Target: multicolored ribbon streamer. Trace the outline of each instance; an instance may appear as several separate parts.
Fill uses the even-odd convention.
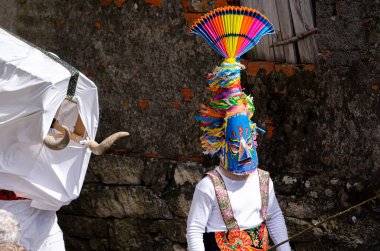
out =
[[[228,6],[213,10],[201,18],[191,27],[190,31],[194,34],[200,35],[209,45],[221,55],[226,58],[238,58],[249,50],[258,43],[261,37],[267,34],[273,34],[275,31],[272,25],[265,16],[256,10],[245,7]]]

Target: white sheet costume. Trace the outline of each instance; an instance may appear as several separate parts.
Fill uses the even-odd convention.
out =
[[[82,119],[88,137],[94,140],[98,125],[98,100],[97,89],[94,83],[82,74],[53,55],[34,46],[0,28],[0,189],[15,191],[16,195],[29,199],[14,201],[4,200],[0,201],[0,207],[12,212],[17,216],[22,228],[21,244],[29,250],[36,251],[52,250],[57,251],[64,250],[62,233],[58,226],[55,211],[78,197],[81,190],[91,153],[89,149],[84,146],[73,141],[63,150],[55,151],[46,147],[43,142],[48,133],[54,117],[72,131],[78,116]]]

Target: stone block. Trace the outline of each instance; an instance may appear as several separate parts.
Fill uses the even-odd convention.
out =
[[[142,159],[132,157],[128,157],[120,154],[109,153],[102,156],[93,156],[90,162],[89,169],[91,169],[93,175],[99,179],[103,184],[133,185],[138,185],[142,183],[143,177],[144,167],[144,163]]]
[[[194,162],[179,162],[177,168],[175,169],[174,176],[174,180],[177,185],[182,185],[188,182],[193,185],[194,185],[200,181],[203,177],[205,173],[205,169],[202,164]]]
[[[155,250],[155,244],[153,238],[149,234],[148,230],[149,222],[145,221],[138,220],[132,219],[124,219],[120,220],[113,220],[110,230],[110,250],[116,251],[133,250],[141,250],[142,247],[146,250]]]
[[[169,207],[171,211],[174,215],[178,217],[187,218],[189,212],[194,191],[194,186],[193,186],[188,183],[184,184],[186,185],[172,187],[171,189],[166,191],[165,197]]]
[[[293,201],[289,201],[287,202],[285,207],[282,207],[283,213],[288,217],[292,217],[300,219],[309,219],[318,216],[318,212],[315,206],[315,204],[314,200],[308,199],[303,199],[302,201],[298,200]]]
[[[102,218],[109,217],[115,217],[119,218],[126,217],[136,217],[148,219],[151,218],[170,219],[172,216],[165,201],[154,194],[151,190],[141,186],[134,187],[122,186],[111,187],[95,185],[85,185],[82,191],[80,198],[63,209],[63,212],[79,212],[84,215]]]
[[[146,165],[143,174],[143,183],[158,194],[161,194],[165,189],[173,180],[172,173],[176,166],[176,162],[174,161],[159,159],[151,158],[146,161]]]
[[[186,221],[183,219],[176,219],[172,220],[160,220],[153,223],[150,227],[150,228],[152,232],[156,232],[156,231],[163,235],[164,237],[172,241],[178,242],[181,243],[186,243]]]
[[[92,251],[87,239],[75,238],[68,236],[64,235],[65,246],[66,250],[85,251]]]
[[[292,236],[314,225],[312,222],[308,220],[304,220],[297,218],[291,217],[287,217],[286,219],[286,223],[289,236]],[[318,240],[318,237],[314,236],[312,231],[310,232],[296,238],[291,241],[294,242],[306,241],[306,242]]]
[[[109,221],[105,219],[91,218],[81,216],[69,215],[58,215],[58,219],[59,219],[58,223],[65,235],[87,239],[91,239],[108,238],[109,236]]]

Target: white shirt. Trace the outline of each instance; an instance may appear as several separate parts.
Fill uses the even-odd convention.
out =
[[[223,232],[228,231],[222,217],[216,197],[214,187],[210,178],[206,176],[196,186],[187,223],[187,235],[188,249],[191,251],[204,251],[203,232]],[[249,229],[258,226],[263,222],[263,218],[260,212],[261,206],[261,199],[258,172],[256,171],[246,180],[233,180],[223,175],[218,168],[217,169],[222,177],[226,187],[233,211],[234,216],[241,230]],[[269,199],[267,213],[270,217],[270,220],[266,222],[268,230],[272,240],[275,244],[288,239],[287,230],[283,216],[275,195],[272,181],[270,178],[269,189]],[[277,248],[278,251],[291,251],[289,243],[286,243]]]

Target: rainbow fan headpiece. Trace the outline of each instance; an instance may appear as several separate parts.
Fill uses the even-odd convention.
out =
[[[239,63],[239,57],[257,44],[262,36],[275,33],[272,25],[265,16],[256,10],[245,7],[235,7],[229,6],[216,9],[206,14],[197,21],[190,29],[191,33],[199,35],[215,50],[221,55],[226,58],[223,63],[208,75],[209,88],[212,93],[210,106],[201,105],[201,116],[197,117],[201,124],[201,129],[203,132],[201,139],[204,153],[214,155],[224,155],[226,150],[226,137],[225,137],[228,118],[242,113],[247,115],[252,132],[255,136],[258,128],[254,123],[249,120],[252,116],[254,111],[254,106],[251,97],[247,96],[242,90],[240,82],[240,71],[244,66]]]
[[[266,17],[256,10],[245,7],[235,7],[229,6],[216,9],[208,13],[199,19],[191,28],[191,33],[199,35],[215,50],[221,55],[226,58],[238,58],[258,43],[261,37],[267,34],[273,34],[274,30],[273,26]]]

